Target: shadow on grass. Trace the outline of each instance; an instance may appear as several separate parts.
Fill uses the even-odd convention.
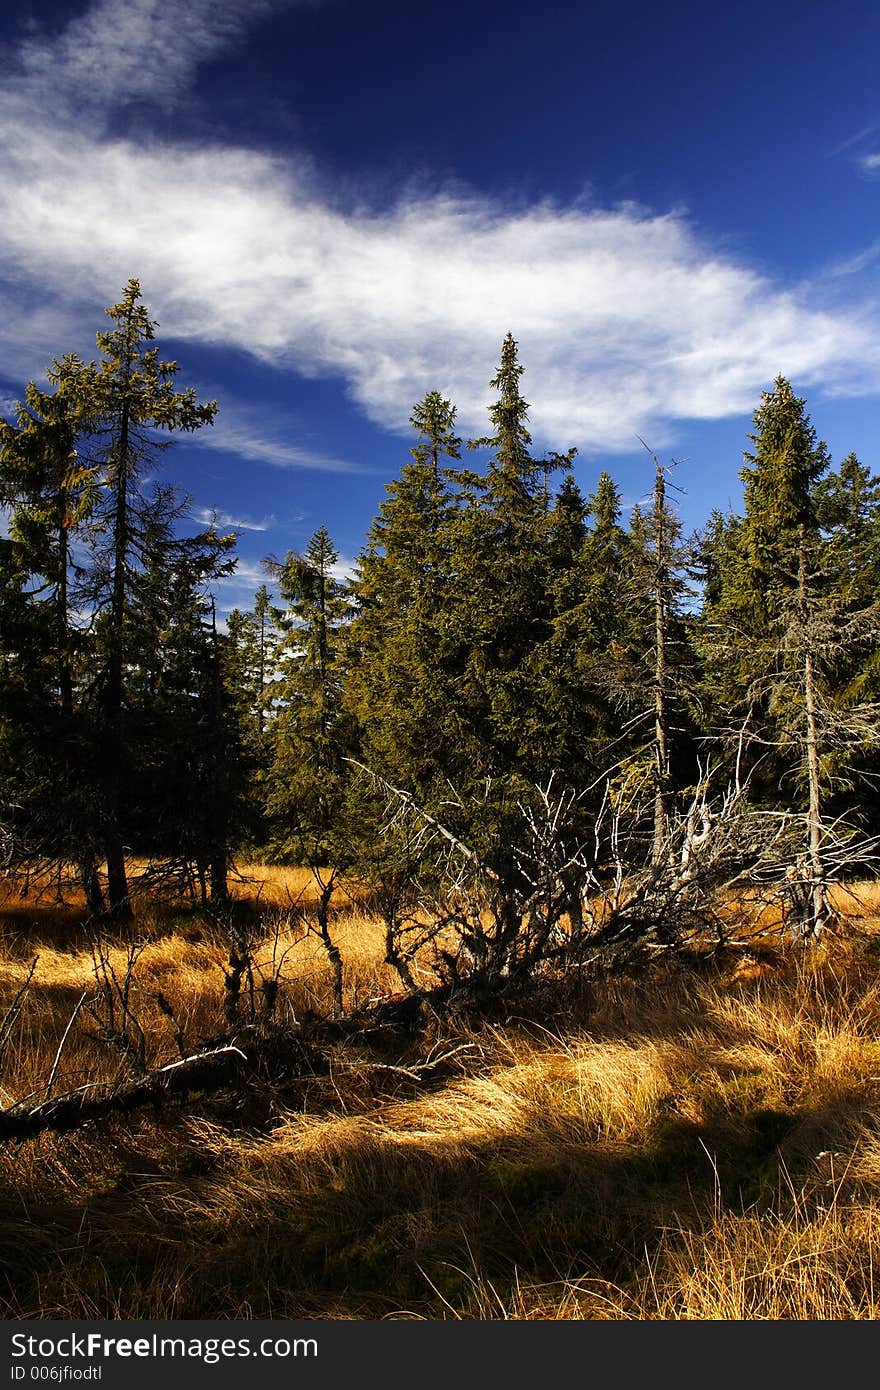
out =
[[[851,1149],[877,1118],[859,1078],[785,1097],[774,1078],[720,1058],[709,1032],[695,1048],[692,1032],[697,1016],[685,987],[679,1027],[639,1017],[639,1036],[657,1041],[664,1064],[691,1077],[655,1103],[638,1133],[616,1134],[596,1115],[529,1097],[507,1123],[496,1115],[484,1132],[465,1116],[459,1133],[427,1095],[371,1105],[337,1090],[335,1117],[327,1085],[301,1106],[325,1109],[254,1136],[254,1098],[223,1096],[200,1108],[201,1122],[191,1126],[181,1114],[34,1144],[29,1159],[39,1165],[41,1151],[55,1164],[54,1193],[9,1203],[0,1222],[0,1308],[8,1317],[379,1317],[401,1312],[420,1317],[474,1316],[474,1288],[489,1286],[499,1308],[514,1307],[521,1282],[537,1285],[585,1278],[626,1293],[643,1281],[673,1230],[707,1236],[724,1215],[815,1211],[820,1221],[828,1202],[827,1151]],[[628,1036],[609,1021],[590,1042]],[[436,1092],[437,1104],[448,1103],[467,1078]],[[732,1029],[718,1039],[727,1046],[737,1040]],[[700,1081],[714,1066],[712,1087]]]

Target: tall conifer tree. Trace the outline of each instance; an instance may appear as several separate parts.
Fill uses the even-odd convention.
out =
[[[145,467],[157,451],[152,432],[159,430],[192,432],[214,421],[216,403],[198,404],[193,388],[175,389],[177,363],[160,359],[158,350],[149,346],[156,335],[135,278],[126,284],[121,300],[106,311],[113,327],[96,335],[101,357],[97,364],[67,359],[71,367],[71,388],[86,459],[100,470],[101,496],[95,511],[98,527],[93,562],[93,600],[103,614],[104,652],[100,682],[103,723],[103,750],[99,774],[105,824],[104,838],[110,911],[116,917],[130,916],[123,835],[126,760],[125,699],[126,650],[139,573],[149,559],[145,544],[150,519],[150,502],[143,497]]]
[[[755,412],[754,452],[745,454],[745,517],[723,526],[716,519],[708,539],[713,571],[702,623],[716,702],[716,719],[738,715],[756,752],[758,773],[752,780],[758,795],[776,805],[792,804],[791,786],[804,819],[804,851],[799,872],[807,891],[805,916],[795,927],[808,933],[819,928],[827,915],[828,798],[839,771],[840,753],[877,744],[876,714],[863,702],[842,700],[846,672],[853,674],[880,634],[875,598],[849,583],[853,572],[843,555],[870,533],[871,480],[855,459],[848,459],[838,475],[828,473],[830,462],[824,442],[818,441],[803,401],[781,376]],[[853,529],[845,540],[847,516]]]
[[[455,406],[436,392],[430,392],[414,407],[411,422],[418,438],[398,478],[386,487],[387,497],[369,531],[353,587],[356,611],[349,641],[352,661],[347,698],[362,727],[367,760],[393,779],[423,792],[439,768],[449,772],[458,737],[454,684],[460,669],[463,640],[454,618],[451,534],[458,503],[450,481],[456,477],[450,465],[459,459],[461,441],[455,433]],[[425,727],[432,727],[432,739],[425,739]]]
[[[96,471],[83,462],[77,450],[77,417],[69,389],[69,364],[62,360],[51,373],[57,391],[49,394],[30,382],[13,424],[0,421],[0,500],[9,507],[10,521],[3,612],[6,677],[0,702],[5,711],[5,763],[9,778],[8,802],[17,806],[21,832],[31,854],[49,861],[58,857],[76,862],[90,911],[100,914],[104,902],[97,874],[95,806],[88,794],[90,772],[77,669],[86,638],[73,617],[81,591],[73,552],[95,500]]]
[[[176,363],[162,361],[150,344],[155,333],[135,280],[127,282],[121,301],[106,311],[113,327],[97,336],[101,357],[96,364],[71,355],[54,362],[47,373],[56,390],[51,397],[31,387],[15,428],[5,430],[3,441],[4,498],[12,507],[25,568],[35,582],[25,585],[38,597],[41,584],[51,593],[54,691],[66,731],[79,708],[79,733],[59,739],[66,765],[73,770],[72,751],[77,749],[74,783],[80,803],[81,846],[76,856],[92,911],[102,906],[95,861],[100,852],[107,860],[109,910],[116,917],[130,916],[124,849],[127,812],[137,792],[126,780],[134,768],[134,742],[128,731],[130,673],[157,610],[156,555],[160,551],[168,565],[187,547],[171,535],[184,510],[172,488],[145,489],[143,477],[158,448],[155,431],[194,430],[213,421],[216,405],[198,405],[193,390],[175,390]],[[203,573],[219,572],[214,540],[205,533],[201,543]],[[70,619],[73,591],[78,606],[89,614],[91,632],[87,643]]]
[[[278,654],[278,674],[271,691],[277,710],[272,725],[273,758],[268,773],[268,809],[276,854],[286,862],[305,863],[313,868],[329,865],[340,868],[347,855],[346,791],[351,772],[346,759],[354,749],[354,722],[343,706],[345,632],[352,608],[345,583],[334,574],[338,556],[326,528],[319,527],[302,553],[293,552],[273,567],[284,606],[277,614],[284,640]]]

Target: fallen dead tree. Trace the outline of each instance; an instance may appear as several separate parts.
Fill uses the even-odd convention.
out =
[[[144,1076],[114,1084],[91,1084],[32,1105],[20,1103],[0,1112],[0,1141],[29,1139],[45,1131],[64,1132],[80,1128],[90,1122],[112,1115],[124,1115],[149,1105],[158,1105],[170,1098],[219,1089],[229,1084],[247,1068],[249,1061],[247,1053],[237,1045],[227,1045],[169,1063]]]
[[[151,1106],[158,1109],[170,1101],[181,1102],[234,1087],[249,1087],[261,1082],[275,1085],[305,1080],[330,1073],[332,1050],[346,1043],[386,1047],[417,1031],[424,1015],[437,1010],[450,1000],[450,988],[446,986],[380,1000],[372,1006],[336,1019],[315,1018],[295,1027],[243,1027],[229,1040],[139,1075],[111,1083],[92,1083],[38,1102],[19,1102],[0,1111],[0,1143],[32,1139],[45,1132],[62,1133],[74,1131],[101,1120],[129,1115]],[[455,1059],[470,1049],[466,1044],[443,1051],[433,1047],[423,1061],[397,1064],[361,1056],[343,1063],[345,1069],[378,1076],[398,1077],[420,1085],[440,1079],[459,1068]]]

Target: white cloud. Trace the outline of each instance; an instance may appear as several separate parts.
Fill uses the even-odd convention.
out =
[[[195,520],[203,525],[214,525],[255,532],[265,532],[277,524],[274,516],[265,517],[259,521],[247,518],[232,516],[225,512],[207,508],[197,508],[192,513]]]
[[[241,557],[236,557],[236,569],[232,574],[221,576],[212,581],[211,589],[215,596],[219,613],[226,615],[235,607],[248,611],[252,608],[255,594],[260,587],[265,584],[271,589],[271,582],[261,564],[243,561]]]
[[[308,468],[328,472],[348,473],[361,471],[357,464],[292,442],[294,427],[279,421],[267,421],[265,412],[256,412],[235,402],[222,401],[214,426],[192,435],[188,443],[202,447],[223,450],[254,462],[266,463],[275,467],[296,469]]]
[[[854,147],[864,144],[866,140],[875,135],[878,129],[878,123],[874,121],[861,127],[828,149],[826,154],[832,158],[853,150]]]
[[[829,273],[835,277],[852,275],[860,273],[874,263],[880,256],[880,239],[873,242],[860,252],[838,262],[831,267]]]
[[[872,178],[880,174],[880,153],[876,148],[876,138],[880,124],[874,121],[857,130],[828,151],[829,156],[834,157],[844,154],[864,174]]]
[[[354,579],[357,569],[358,562],[356,558],[340,555],[336,563],[330,567],[330,572],[337,581],[343,583],[349,583]]]
[[[258,587],[267,582],[266,572],[262,564],[243,561],[240,557],[236,557],[236,567],[232,574],[221,576],[213,582],[217,585],[226,588]]]
[[[283,607],[283,601],[278,593],[276,582],[262,564],[237,558],[236,569],[232,574],[220,577],[213,582],[212,588],[216,595],[218,612],[226,617],[235,607],[248,610],[252,608],[256,591],[264,584],[269,590],[271,601]],[[331,569],[333,577],[344,584],[350,582],[356,573],[357,560],[341,554]]]
[[[181,15],[150,0],[103,0],[57,39],[30,42],[0,108],[5,129],[0,164],[6,211],[0,223],[0,253],[10,272],[14,335],[0,318],[0,368],[8,373],[22,358],[22,336],[41,347],[48,324],[65,317],[94,326],[96,304],[109,303],[128,276],[137,275],[164,335],[203,344],[241,347],[274,367],[340,375],[369,418],[390,429],[404,429],[414,401],[435,388],[457,401],[462,432],[484,433],[489,382],[507,329],[520,340],[535,441],[561,447],[631,449],[637,432],[663,446],[680,418],[715,419],[751,410],[758,392],[781,370],[800,386],[876,390],[880,382],[880,338],[869,310],[810,308],[808,286],[788,290],[705,244],[681,211],[658,216],[632,205],[611,209],[543,204],[513,211],[476,196],[406,197],[383,212],[335,207],[314,187],[306,162],[237,147],[108,139],[91,120],[59,119],[57,106],[42,109],[34,95],[54,85],[63,96],[100,55],[103,75],[94,93],[110,105],[131,80],[166,101],[184,86],[199,59],[214,56],[255,10],[243,0],[199,0],[184,7],[182,36],[167,69],[160,62]],[[227,448],[282,466],[351,469],[270,430],[253,433],[220,413],[217,429],[194,436],[202,445]],[[144,49],[144,76],[131,79],[127,45],[136,39]],[[104,36],[110,10],[128,27],[125,42]]]
[[[223,52],[251,23],[292,0],[186,0],[185,4],[170,5],[164,0],[98,0],[83,13],[73,18],[58,36],[33,35],[19,45],[9,91],[25,105],[39,96],[43,112],[68,115],[70,110],[100,112],[109,107],[144,100],[159,102],[167,109],[182,97],[198,66]]]

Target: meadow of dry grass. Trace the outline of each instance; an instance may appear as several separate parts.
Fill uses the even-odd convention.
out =
[[[424,1034],[378,1053],[367,1040],[340,1040],[323,1072],[98,1124],[67,1136],[51,1134],[0,1150],[0,1313],[10,1317],[378,1317],[492,1319],[868,1319],[880,1311],[874,1272],[880,1252],[880,1000],[873,936],[833,939],[820,956],[784,960],[769,948],[695,968],[668,966],[640,979],[546,981],[511,1016],[436,1018]],[[118,1063],[82,1014],[57,1055],[71,1011],[93,982],[93,957],[74,911],[12,899],[0,905],[0,1017],[37,955],[32,986],[2,1061],[3,1104],[42,1094],[57,1059],[56,1091],[118,1073]],[[172,1034],[154,994],[168,998],[191,1048],[222,1031],[224,939],[217,926],[196,914],[169,910],[138,918],[137,1008],[148,1036],[151,1063],[175,1056]],[[268,974],[283,960],[282,1023],[329,1007],[329,979],[320,944],[290,924],[282,908],[307,885],[295,871],[271,871],[258,895],[266,910],[256,960]],[[348,902],[335,925],[345,957],[349,1006],[398,987],[382,958],[382,933],[361,904]],[[856,925],[873,925],[880,894],[861,887],[843,903]],[[451,1064],[428,1085],[397,1068],[454,1051]],[[122,973],[128,945],[120,939],[105,941],[107,959]]]

